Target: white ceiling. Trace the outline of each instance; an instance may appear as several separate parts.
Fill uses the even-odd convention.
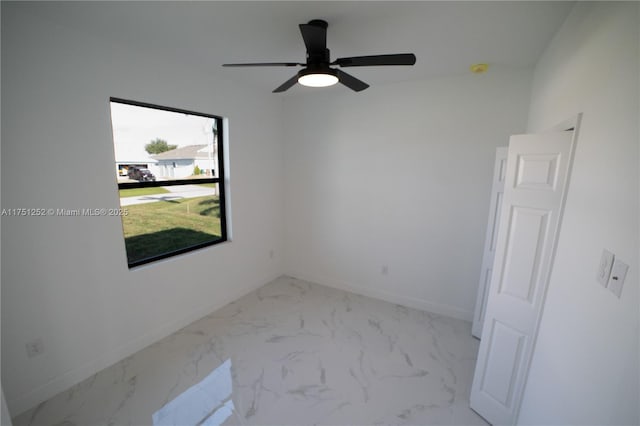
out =
[[[19,8],[62,24],[140,49],[159,52],[169,59],[197,66],[212,74],[222,75],[268,93],[293,75],[298,68],[221,68],[222,63],[277,61],[305,62],[305,48],[297,25],[313,19],[324,19],[329,22],[327,41],[332,59],[348,56],[414,52],[418,58],[415,67],[388,67],[352,68],[347,71],[371,85],[466,73],[471,63],[488,62],[491,69],[532,67],[572,8],[572,2],[519,1],[515,2],[443,2],[353,1],[313,2],[309,1],[257,2],[234,1],[230,2],[64,2],[22,3]]]

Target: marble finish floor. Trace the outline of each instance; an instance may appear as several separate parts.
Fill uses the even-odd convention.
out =
[[[471,323],[392,304],[288,277],[282,277],[102,371],[15,418],[14,425],[297,425],[398,425],[486,425],[484,421],[467,406],[479,342],[470,336]]]

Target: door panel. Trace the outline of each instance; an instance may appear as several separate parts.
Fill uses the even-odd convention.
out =
[[[513,384],[517,366],[519,365],[522,354],[522,349],[526,336],[522,333],[503,323],[498,321],[493,321],[489,339],[489,350],[497,352],[495,356],[488,358],[486,364],[481,386],[482,391],[494,398],[497,403],[506,406],[510,406],[513,395]]]
[[[517,135],[510,137],[501,218],[498,228],[493,271],[489,286],[482,335],[490,337],[481,340],[470,400],[472,408],[492,424],[515,424],[526,380],[553,260],[573,151],[573,132],[559,132],[537,135]]]
[[[558,154],[530,154],[528,155],[519,155],[517,160],[516,187],[520,189],[548,190],[553,191],[555,188],[558,169]]]
[[[533,302],[532,298],[536,280],[539,274],[541,254],[547,233],[548,211],[544,210],[517,207],[513,207],[509,218],[507,242],[505,249],[502,278],[500,284],[500,292],[520,299],[530,304]]]
[[[494,171],[491,196],[489,217],[485,240],[482,264],[472,328],[472,335],[481,339],[482,328],[485,314],[489,286],[491,278],[497,238],[503,195],[506,170],[507,154],[508,147],[500,147],[496,149],[496,157],[494,165]]]

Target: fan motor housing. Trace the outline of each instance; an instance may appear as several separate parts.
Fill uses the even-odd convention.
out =
[[[308,22],[308,26],[309,25],[320,27],[326,30],[328,27],[328,22],[320,19],[313,19]]]
[[[328,64],[330,61],[330,49],[325,49],[321,52],[307,52],[307,65],[316,64]]]

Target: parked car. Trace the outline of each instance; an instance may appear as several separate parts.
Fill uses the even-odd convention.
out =
[[[135,167],[130,167],[127,174],[130,179],[141,181],[155,181],[156,179],[154,175],[148,169]]]

